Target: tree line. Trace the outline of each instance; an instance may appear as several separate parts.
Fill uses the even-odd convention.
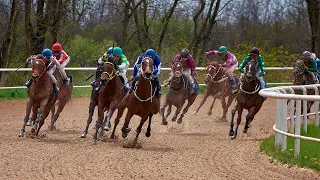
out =
[[[13,67],[28,67],[24,63],[27,57],[32,54],[39,54],[46,47],[51,47],[54,42],[59,41],[71,58],[70,66],[94,66],[97,59],[113,44],[122,48],[128,57],[130,64],[134,63],[137,56],[148,48],[154,48],[162,58],[165,67],[171,58],[183,48],[188,48],[196,60],[198,66],[205,66],[206,62],[213,59],[208,59],[202,54],[206,51],[216,49],[222,45],[228,46],[229,51],[235,54],[240,62],[253,45],[259,47],[263,56],[265,57],[267,66],[292,66],[296,56],[304,50],[308,50],[320,55],[320,7],[320,0],[193,0],[102,0],[98,1],[90,0],[39,0],[35,1],[29,0],[7,0],[0,2],[0,26],[2,30],[0,36],[2,40],[0,46],[0,68]],[[4,72],[1,75],[1,86],[6,86],[8,82],[8,73]]]

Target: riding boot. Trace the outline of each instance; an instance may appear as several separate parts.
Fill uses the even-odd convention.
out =
[[[96,82],[96,80],[92,81],[90,84],[92,87],[94,89],[97,87]]]
[[[64,69],[59,69],[59,71],[61,75],[61,76],[63,79],[63,83],[64,85],[68,85],[69,83],[69,82],[68,78]]]
[[[59,85],[56,83],[54,83],[55,88],[58,93],[60,89],[59,90]]]
[[[162,94],[161,90],[161,86],[159,81],[158,78],[155,78],[154,81],[155,84],[157,89],[156,90],[156,97],[159,98],[160,98]]]
[[[193,86],[194,88],[194,85],[191,79],[190,78],[186,78],[188,79],[188,82],[190,87],[188,88],[190,88],[189,92],[191,93],[189,94],[194,94],[195,92]]]
[[[32,77],[25,85],[27,86],[28,89],[31,85],[33,81]]]
[[[133,90],[134,92],[135,85],[137,80],[135,78],[132,83],[130,90],[129,88],[129,92],[130,94]]]

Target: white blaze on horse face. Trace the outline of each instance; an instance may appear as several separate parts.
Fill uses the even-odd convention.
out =
[[[145,73],[152,73],[150,67],[150,59],[146,59],[145,61],[147,65],[146,70],[145,68]]]

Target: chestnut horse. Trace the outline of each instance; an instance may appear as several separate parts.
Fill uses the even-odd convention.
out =
[[[245,69],[244,78],[243,76],[242,82],[237,93],[236,102],[235,108],[232,111],[232,117],[230,125],[230,130],[229,135],[232,136],[232,139],[236,139],[239,123],[240,125],[243,109],[247,109],[248,113],[246,117],[246,123],[244,128],[243,133],[247,133],[247,131],[250,126],[250,124],[254,118],[256,114],[260,109],[261,108],[264,101],[264,98],[257,93],[261,90],[259,79],[256,77],[257,71],[257,61],[249,61],[246,66]],[[238,110],[237,124],[236,125],[235,131],[233,130],[234,122],[234,118],[235,114]]]
[[[24,119],[24,123],[22,128],[19,134],[19,137],[24,137],[25,127],[29,119],[30,113],[32,108],[33,115],[33,119],[35,122],[32,127],[31,132],[34,134],[36,130],[36,135],[38,135],[39,131],[43,124],[45,119],[48,115],[51,109],[55,102],[57,97],[54,93],[52,80],[46,72],[47,68],[44,60],[40,59],[36,59],[32,64],[32,76],[33,82],[28,90],[28,98],[26,108],[26,115]],[[39,122],[39,127],[37,126]]]
[[[182,119],[184,115],[188,110],[191,105],[192,105],[198,94],[198,91],[192,94],[189,93],[189,90],[186,83],[188,81],[185,77],[184,78],[182,73],[183,71],[183,65],[179,62],[175,62],[172,67],[173,73],[173,77],[171,81],[164,105],[162,106],[160,112],[162,116],[162,121],[163,125],[167,125],[168,123],[165,119],[170,115],[172,106],[173,105],[177,108],[175,114],[172,119],[173,122],[175,122],[179,113],[180,113],[185,102],[185,100],[188,100],[188,103],[181,114],[177,122],[178,124],[182,124]],[[164,117],[165,109],[168,105],[167,115],[165,116]],[[194,79],[194,83],[199,84]]]
[[[227,121],[226,116],[228,109],[235,98],[236,96],[232,91],[233,89],[229,87],[228,88],[229,84],[228,78],[226,75],[226,71],[216,62],[210,62],[206,68],[206,74],[205,83],[207,84],[207,88],[205,92],[202,100],[199,106],[195,112],[192,114],[196,114],[205,102],[209,96],[213,96],[213,101],[208,112],[208,115],[211,115],[214,104],[217,98],[221,100],[223,110],[223,114],[221,120],[223,121]],[[234,73],[233,76],[236,80],[237,84],[239,83],[239,79]],[[225,97],[228,97],[228,102],[226,103]]]
[[[160,108],[160,98],[155,97],[156,87],[154,83],[153,84],[153,79],[152,74],[154,65],[153,60],[149,57],[144,57],[142,60],[140,70],[140,76],[135,78],[138,79],[134,88],[128,98],[127,106],[128,110],[125,118],[125,122],[122,128],[122,138],[126,138],[128,134],[131,130],[128,126],[133,115],[137,115],[141,117],[140,123],[136,130],[136,136],[133,142],[133,146],[136,147],[138,144],[138,137],[141,131],[143,125],[145,121],[149,118],[147,130],[145,134],[147,138],[151,136],[151,123],[153,115],[158,113]]]
[[[102,72],[101,76],[102,84],[103,86],[99,92],[98,101],[98,119],[95,126],[96,127],[95,132],[93,136],[93,144],[96,144],[97,141],[102,134],[104,130],[103,129],[105,124],[109,124],[111,118],[115,110],[118,109],[117,117],[116,117],[112,133],[110,138],[113,139],[115,138],[115,131],[121,117],[126,107],[125,91],[124,86],[119,76],[118,76],[113,63],[109,62],[105,62],[102,68]],[[105,120],[103,122],[104,112],[107,108],[108,112]],[[100,127],[100,131],[98,135],[98,132]]]

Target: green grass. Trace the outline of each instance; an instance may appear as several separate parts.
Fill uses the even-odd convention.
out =
[[[320,171],[320,143],[304,140],[300,140],[300,156],[296,158],[294,158],[294,143],[295,139],[290,137],[287,138],[287,150],[282,152],[280,148],[275,148],[275,136],[271,136],[260,143],[260,150],[264,152],[268,155],[272,157],[274,159],[282,163],[291,165],[291,166],[295,165],[301,167],[305,167]],[[315,125],[308,125],[308,134],[304,133],[303,129],[301,129],[301,135],[310,137],[319,138],[320,140],[320,127],[316,127]]]
[[[1,90],[0,91],[0,100],[4,100],[21,99],[27,99],[27,89],[3,89]],[[72,98],[81,97],[88,97],[92,94],[91,93],[92,88],[90,87],[86,88],[73,88],[72,94]],[[200,94],[203,94],[206,88],[206,87],[201,86],[199,90]],[[165,94],[167,93],[167,88],[163,87],[162,89],[162,93]]]
[[[27,89],[3,89],[1,90],[0,91],[0,100],[4,100],[21,99],[27,99]],[[73,88],[72,95],[73,98],[80,97],[87,97],[91,95],[91,91],[92,89],[91,87],[89,88]]]

